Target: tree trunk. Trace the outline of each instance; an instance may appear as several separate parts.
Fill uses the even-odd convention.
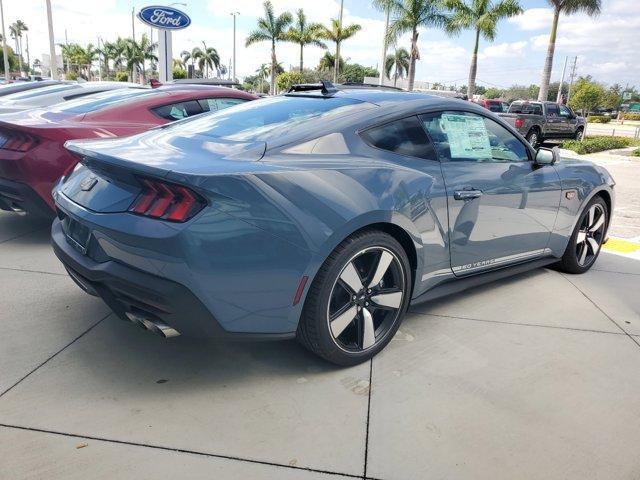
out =
[[[19,62],[19,66],[20,74],[21,76],[23,71],[22,56],[22,50],[21,37],[17,37],[16,43],[17,48],[19,44],[19,52],[20,52],[18,56]]]
[[[560,12],[560,8],[555,8],[553,20],[550,34],[547,54],[540,84],[540,88],[538,97],[538,101],[545,101],[547,100],[549,85],[552,69],[558,23]]]
[[[479,40],[480,32],[478,28],[476,32],[474,49],[472,54],[470,67],[467,88],[467,96],[468,100],[472,100],[475,89],[475,83],[477,71],[477,61],[479,44]]]
[[[303,50],[304,46],[301,42],[300,47],[300,73],[304,72],[303,71]]]
[[[415,77],[415,66],[417,54],[417,43],[418,37],[417,26],[414,26],[412,36],[410,57],[408,73],[408,90],[411,91],[413,90]]]
[[[386,9],[386,17],[384,34],[382,54],[380,66],[379,85],[383,85],[384,81],[384,71],[386,59],[386,54],[388,45],[387,44],[387,38],[389,25],[390,15],[390,9],[388,6]],[[395,85],[395,79],[394,81],[394,87]]]
[[[336,54],[334,64],[334,75],[333,82],[337,84],[339,71],[340,50],[340,41],[336,41]]]
[[[275,95],[276,88],[275,81],[275,75],[276,65],[277,61],[275,51],[275,41],[272,42],[271,61],[271,78],[270,93],[271,95]]]

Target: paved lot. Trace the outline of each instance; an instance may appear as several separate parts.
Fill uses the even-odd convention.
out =
[[[49,249],[47,226],[24,217],[0,213],[0,316],[3,334],[0,338],[0,479],[88,479],[141,478],[166,479],[326,479],[343,477],[389,479],[640,479],[640,379],[640,258],[604,252],[593,270],[582,276],[567,276],[552,270],[538,270],[413,309],[389,347],[372,362],[348,369],[333,368],[291,343],[214,344],[181,338],[165,341],[113,317],[100,301],[81,292],[65,274]],[[626,174],[617,176],[621,188],[633,189]],[[629,199],[620,199],[618,208],[627,208]]]

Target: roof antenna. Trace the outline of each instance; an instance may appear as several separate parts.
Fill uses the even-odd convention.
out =
[[[323,95],[328,95],[336,93],[338,90],[333,83],[327,80],[320,80],[322,87],[321,91]]]

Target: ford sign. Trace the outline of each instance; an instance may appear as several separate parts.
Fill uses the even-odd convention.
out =
[[[171,7],[159,6],[149,6],[140,10],[138,14],[139,19],[155,28],[169,30],[176,30],[185,28],[190,25],[191,21],[190,17],[182,11]]]

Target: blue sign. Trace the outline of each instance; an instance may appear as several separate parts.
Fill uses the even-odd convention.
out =
[[[138,15],[139,19],[145,23],[159,29],[172,30],[176,30],[185,28],[190,25],[191,21],[190,17],[182,11],[171,7],[159,6],[149,6],[141,9]]]

